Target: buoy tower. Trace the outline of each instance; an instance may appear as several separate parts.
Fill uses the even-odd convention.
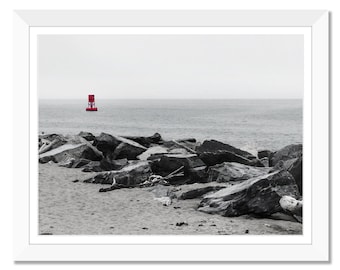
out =
[[[98,110],[96,106],[95,108],[95,95],[90,94],[89,96],[88,94],[88,108],[87,106],[86,111],[96,111]]]

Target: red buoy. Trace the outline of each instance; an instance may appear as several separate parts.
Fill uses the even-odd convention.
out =
[[[98,110],[96,106],[95,108],[95,95],[88,95],[88,108],[87,106],[86,111],[96,111]]]

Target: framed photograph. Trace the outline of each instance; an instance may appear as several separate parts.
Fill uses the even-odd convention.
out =
[[[329,261],[329,219],[328,18],[328,11],[75,11],[24,11],[14,11],[14,37],[15,153],[20,153],[21,165],[15,172],[15,236],[15,261]]]

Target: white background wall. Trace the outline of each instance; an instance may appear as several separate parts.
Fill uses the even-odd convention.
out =
[[[236,0],[232,1],[222,0],[173,0],[169,1],[161,0],[126,0],[122,1],[108,0],[60,0],[56,1],[38,0],[0,0],[0,25],[1,29],[0,50],[0,86],[1,100],[0,113],[1,117],[0,146],[0,198],[1,202],[0,223],[0,269],[22,268],[29,269],[57,269],[62,268],[66,269],[119,268],[126,268],[135,267],[139,269],[163,269],[186,268],[205,269],[213,267],[224,269],[228,267],[235,269],[244,269],[248,267],[255,269],[309,269],[321,268],[330,269],[340,268],[340,246],[339,242],[340,220],[339,215],[340,197],[337,193],[340,189],[339,178],[340,174],[335,172],[339,162],[339,157],[338,153],[340,136],[338,116],[340,112],[340,81],[339,77],[340,63],[339,59],[340,37],[340,0],[334,0]],[[332,152],[331,163],[331,253],[331,263],[326,264],[310,263],[295,264],[291,263],[269,264],[235,264],[229,265],[217,264],[213,266],[201,263],[193,265],[168,264],[164,265],[154,264],[150,265],[142,264],[122,264],[118,265],[106,264],[97,265],[88,263],[78,264],[14,264],[12,257],[12,203],[13,199],[12,192],[12,172],[13,168],[12,161],[15,156],[16,169],[20,168],[20,157],[18,153],[12,153],[13,142],[11,137],[12,131],[12,22],[12,9],[270,9],[298,9],[302,10],[311,9],[318,9],[329,10],[331,14],[331,101],[332,136],[331,147]]]

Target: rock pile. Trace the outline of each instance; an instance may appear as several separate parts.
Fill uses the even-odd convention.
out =
[[[87,183],[97,183],[110,185],[109,187],[100,189],[101,193],[119,188],[144,187],[152,187],[158,199],[165,205],[169,205],[175,197],[164,186],[200,183],[223,183],[228,186],[211,185],[207,187],[191,190],[183,194],[177,199],[198,199],[198,210],[207,213],[228,216],[237,216],[247,214],[254,214],[258,216],[269,216],[278,212],[290,213],[296,217],[302,217],[302,166],[303,162],[302,145],[289,145],[277,151],[262,150],[258,152],[257,157],[250,153],[227,144],[214,140],[207,140],[200,144],[193,138],[174,141],[164,141],[159,133],[146,137],[130,136],[126,137],[116,136],[105,133],[95,136],[88,132],[81,132],[76,136],[64,136],[57,134],[39,135],[39,163],[55,162],[60,166],[71,168],[81,168],[85,172],[98,172],[94,176],[83,181]]]

